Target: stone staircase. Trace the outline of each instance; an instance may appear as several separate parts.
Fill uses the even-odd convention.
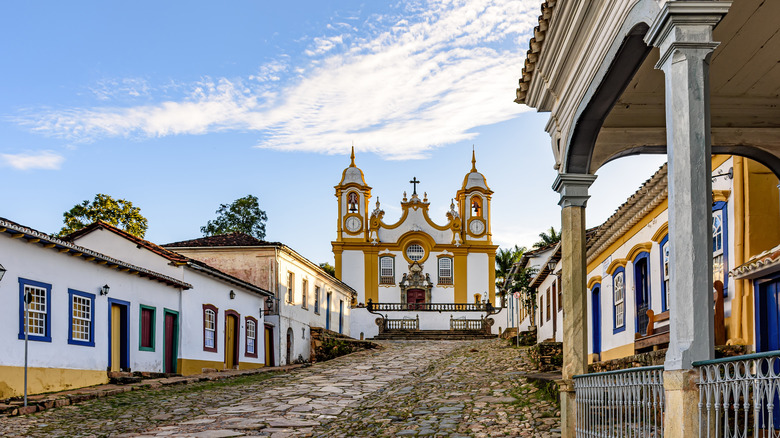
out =
[[[376,340],[465,340],[492,339],[497,337],[497,335],[491,334],[487,334],[481,330],[384,330],[386,331],[371,339]]]

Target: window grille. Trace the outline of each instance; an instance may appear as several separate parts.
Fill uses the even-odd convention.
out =
[[[46,289],[32,286],[24,286],[25,296],[29,294],[31,298],[28,308],[27,318],[24,329],[29,335],[46,336],[47,301],[46,300]]]
[[[380,257],[380,284],[394,284],[394,259],[391,257]]]
[[[308,307],[308,280],[304,279],[302,282],[302,308],[307,309]]]
[[[90,298],[77,295],[72,295],[72,331],[71,335],[73,340],[86,341],[91,341],[92,300]]]
[[[448,257],[443,257],[439,259],[439,284],[444,284],[446,285],[453,284],[453,280],[452,259]]]
[[[413,244],[408,246],[406,250],[406,254],[409,259],[413,261],[418,261],[423,258],[425,254],[425,250],[421,245],[417,244]]]
[[[293,303],[294,301],[294,274],[290,272],[288,272],[287,286],[288,290],[287,299],[288,303]]]
[[[614,275],[614,286],[613,291],[615,315],[615,328],[619,328],[624,326],[624,298],[625,294],[624,271],[620,271]]]
[[[251,354],[255,354],[256,330],[256,326],[254,321],[248,320],[246,323],[247,350],[247,353]]]
[[[208,348],[215,348],[216,316],[214,311],[210,309],[206,309],[204,318],[205,334],[204,345]]]
[[[319,286],[315,286],[314,299],[314,312],[318,314],[320,313],[320,288]]]

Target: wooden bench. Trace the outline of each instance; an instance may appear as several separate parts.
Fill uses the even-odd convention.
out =
[[[657,322],[669,321],[669,310],[656,315],[653,310],[647,310],[648,322],[645,335],[637,333],[635,339],[635,351],[640,351],[651,347],[656,351],[662,344],[668,344],[669,340],[669,325],[658,327]],[[726,345],[726,337],[724,321],[724,308],[723,285],[719,280],[714,282],[713,286],[714,320],[714,337],[715,345]]]
[[[655,351],[660,346],[669,342],[669,325],[657,326],[657,323],[669,320],[669,310],[657,314],[651,309],[646,312],[648,317],[648,324],[644,335],[637,333],[635,339],[635,351],[643,350],[652,347]]]

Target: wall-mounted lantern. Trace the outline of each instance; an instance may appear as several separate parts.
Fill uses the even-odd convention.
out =
[[[110,290],[110,287],[106,284],[101,288],[100,293],[101,297],[103,295],[108,295]]]

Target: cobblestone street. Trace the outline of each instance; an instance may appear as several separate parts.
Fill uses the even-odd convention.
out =
[[[532,371],[523,350],[507,347],[504,340],[479,341],[384,342],[385,349],[365,351],[283,374],[263,374],[218,381],[131,392],[27,416],[2,418],[1,436],[183,436],[206,437],[257,436],[285,437],[292,436],[336,437],[399,436],[499,437],[520,436],[558,437],[558,409],[522,376]]]

